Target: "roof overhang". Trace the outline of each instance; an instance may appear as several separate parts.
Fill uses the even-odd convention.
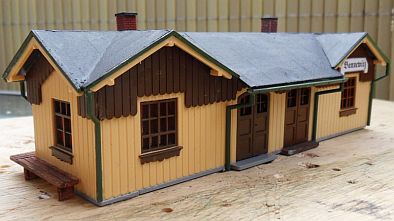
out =
[[[373,63],[378,64],[385,66],[390,62],[390,60],[383,52],[369,35],[368,33],[367,35],[354,45],[354,46],[341,60],[335,67],[337,69],[339,69],[343,64],[348,57],[362,44],[366,44],[368,48],[369,48],[376,58],[375,62]]]
[[[197,59],[206,65],[211,69],[210,74],[214,76],[223,77],[230,79],[236,74],[232,72],[223,65],[219,63],[208,55],[198,50],[186,40],[179,35],[174,33],[163,40],[154,45],[150,48],[137,56],[132,58],[125,62],[121,65],[113,70],[113,71],[94,82],[86,88],[94,92],[107,85],[111,86],[115,84],[115,79],[130,69],[134,66],[138,64],[151,55],[160,49],[164,47],[171,47],[175,46]]]
[[[347,78],[341,77],[337,78],[327,79],[314,80],[306,82],[302,82],[285,84],[281,85],[271,86],[260,88],[252,88],[248,90],[250,94],[251,93],[257,94],[271,92],[276,92],[285,91],[293,89],[304,88],[317,86],[330,85],[343,83],[347,81]]]
[[[7,82],[16,82],[25,80],[25,76],[21,72],[24,65],[34,50],[39,50],[46,59],[54,69],[58,73],[62,73],[61,76],[74,88],[77,93],[78,90],[67,77],[59,67],[55,61],[45,49],[39,41],[34,36],[33,32],[30,32],[28,36],[22,44],[22,45],[8,66],[3,74],[3,79]]]

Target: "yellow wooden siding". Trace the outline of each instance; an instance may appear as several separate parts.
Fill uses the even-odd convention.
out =
[[[169,28],[181,31],[260,31],[260,17],[265,16],[274,16],[279,17],[279,24],[278,31],[287,32],[293,31],[298,32],[335,32],[368,31],[377,42],[385,53],[390,56],[394,53],[394,37],[391,26],[392,22],[391,12],[394,0],[241,0],[186,0],[151,0],[147,1],[141,0],[119,0],[115,1],[107,0],[64,1],[54,0],[37,1],[29,0],[1,0],[0,5],[0,52],[0,71],[3,71],[31,29],[80,29],[103,30],[116,30],[114,13],[122,11],[138,11],[138,29],[147,29]],[[394,100],[394,78],[379,81],[377,89],[377,97]],[[6,84],[0,81],[0,89],[18,89],[18,84],[12,83]],[[383,68],[378,67],[378,73],[384,72]]]
[[[344,117],[339,116],[340,109],[341,93],[336,93],[321,95],[319,99],[318,116],[317,135],[317,139],[328,137],[336,134],[348,131],[353,129],[365,127],[367,125],[368,111],[368,107],[370,88],[370,82],[358,82],[358,74],[347,74],[346,77],[357,77],[356,93],[356,97],[355,106],[357,110],[356,114]]]
[[[270,153],[272,152],[281,150],[283,148],[284,140],[284,129],[285,119],[286,97],[286,93],[281,93],[271,92],[270,95],[269,118],[269,131],[268,150]]]
[[[37,156],[62,170],[74,175],[80,179],[80,183],[75,188],[93,198],[96,196],[95,154],[94,125],[91,121],[80,117],[77,113],[77,97],[75,92],[68,82],[57,72],[53,72],[44,83],[42,86],[42,103],[39,105],[32,105],[34,123],[35,143]],[[63,162],[52,156],[50,146],[53,146],[55,141],[54,128],[53,99],[70,102],[72,127],[73,161],[72,165]]]
[[[225,118],[226,106],[233,102],[223,102],[191,108],[186,108],[184,104],[184,94],[180,93],[175,94],[161,95],[138,98],[138,110],[135,116],[124,117],[108,120],[103,120],[101,124],[103,159],[103,180],[104,198],[107,199],[166,182],[179,178],[191,175],[199,172],[224,166],[225,160]],[[160,162],[156,162],[141,164],[139,157],[141,153],[140,108],[140,102],[165,99],[177,98],[178,106],[178,126],[178,145],[183,146],[179,156],[166,159]]]

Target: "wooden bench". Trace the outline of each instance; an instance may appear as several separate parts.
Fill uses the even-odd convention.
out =
[[[58,200],[61,201],[71,198],[74,194],[74,185],[79,184],[79,179],[59,169],[36,157],[34,152],[25,153],[11,156],[10,155],[10,159],[16,163],[24,167],[24,174],[25,180],[30,180],[39,177],[45,180],[49,183],[57,187],[58,196]]]

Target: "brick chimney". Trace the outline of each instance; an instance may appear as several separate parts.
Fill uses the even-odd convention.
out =
[[[137,18],[137,13],[133,12],[123,12],[115,14],[116,18],[117,28],[118,31],[131,30],[137,30],[137,21],[136,16]]]
[[[278,17],[264,17],[262,18],[261,19],[261,32],[271,33],[273,32],[277,32]]]

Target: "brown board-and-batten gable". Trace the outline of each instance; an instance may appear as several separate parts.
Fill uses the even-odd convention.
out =
[[[99,119],[110,119],[114,117],[125,117],[137,114],[137,97],[174,93],[180,92],[185,93],[185,107],[192,107],[210,104],[223,101],[232,100],[236,98],[236,93],[247,85],[235,77],[231,79],[227,79],[223,77],[212,76],[210,73],[210,68],[192,56],[175,46],[172,47],[163,47],[123,74],[115,79],[115,84],[112,86],[106,86],[98,90],[95,94],[95,112]],[[79,109],[79,113],[82,117],[86,116],[85,101],[83,97],[78,97]]]
[[[34,50],[28,59],[26,63],[24,68],[26,72],[25,80],[26,82],[27,100],[32,104],[40,105],[42,99],[42,95],[41,86],[53,71],[53,68],[39,50]]]
[[[360,72],[359,79],[361,81],[371,81],[374,79],[375,75],[375,66],[374,61],[376,58],[365,43],[361,44],[351,53],[351,55],[347,58],[366,58],[368,63],[368,73],[364,73]]]

